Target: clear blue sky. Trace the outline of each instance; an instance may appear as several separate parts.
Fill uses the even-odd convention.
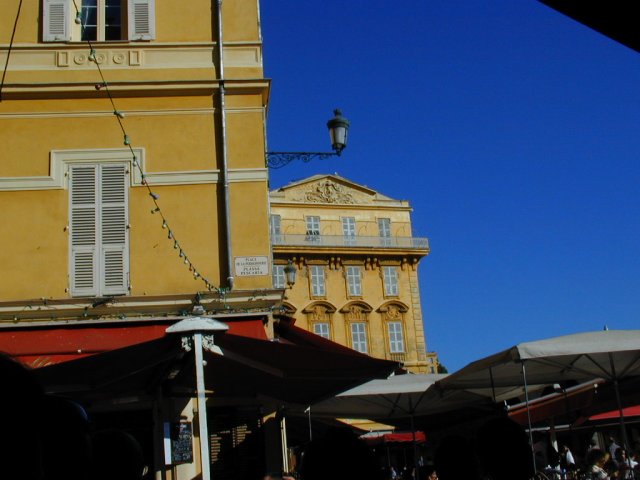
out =
[[[262,0],[261,7],[266,75],[273,79],[268,124],[269,150],[329,150],[325,124],[337,105],[351,122],[349,145],[340,159],[293,164],[271,173],[272,188],[318,173],[336,173],[395,198],[409,200],[413,207],[414,235],[430,238],[432,252],[419,266],[427,345],[451,372],[477,359],[520,342],[589,330],[640,328],[640,55],[534,0],[466,0],[338,1]]]

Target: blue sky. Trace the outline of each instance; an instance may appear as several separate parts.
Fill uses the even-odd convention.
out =
[[[337,106],[351,122],[349,145],[340,159],[293,164],[271,172],[272,188],[315,174],[334,172],[395,198],[409,200],[413,207],[414,235],[430,237],[432,253],[419,264],[427,348],[437,352],[449,371],[519,342],[590,330],[638,328],[640,304],[640,110],[639,105],[640,55],[534,0],[466,0],[338,1],[262,0],[261,8],[266,76],[273,80],[267,126],[270,151],[329,150],[325,124]]]

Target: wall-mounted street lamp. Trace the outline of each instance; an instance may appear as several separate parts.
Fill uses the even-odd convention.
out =
[[[284,268],[284,271],[288,288],[292,288],[296,281],[296,277],[297,271],[295,266],[291,260],[289,260],[287,264]]]
[[[295,160],[301,160],[304,162],[308,162],[315,158],[320,159],[326,159],[335,156],[340,156],[342,151],[347,145],[348,132],[350,123],[346,118],[342,116],[340,109],[335,109],[333,118],[327,122],[333,152],[266,152],[267,165],[272,168],[276,169],[284,166]]]

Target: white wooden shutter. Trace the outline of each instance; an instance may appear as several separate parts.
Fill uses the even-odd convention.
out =
[[[70,168],[71,204],[71,267],[71,295],[76,296],[96,296],[126,294],[128,290],[129,263],[128,254],[128,205],[127,172],[125,164],[100,164],[98,165],[77,165]]]
[[[133,41],[138,40],[151,40],[155,39],[155,0],[129,0],[128,11],[129,24],[128,26],[129,40]]]
[[[349,296],[361,296],[362,294],[361,281],[360,268],[356,266],[347,266],[346,272],[347,276],[348,292]]]
[[[100,198],[100,230],[101,242],[100,269],[101,295],[107,295],[127,294],[128,284],[128,273],[127,202],[126,168],[124,164],[101,165]]]
[[[43,41],[48,42],[53,42],[70,41],[71,37],[70,20],[69,16],[70,12],[70,0],[43,0],[43,13],[42,17],[43,35]]]
[[[385,291],[385,294],[389,296],[398,296],[398,277],[396,267],[390,266],[384,266],[383,269],[383,275]]]
[[[97,263],[96,247],[97,233],[96,229],[97,205],[97,193],[96,188],[97,166],[75,166],[70,169],[71,179],[70,201],[71,217],[70,227],[71,247],[71,263],[70,267],[71,277],[71,295],[76,296],[97,296]]]

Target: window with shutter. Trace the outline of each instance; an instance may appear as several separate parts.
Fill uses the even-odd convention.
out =
[[[70,229],[71,247],[71,295],[76,296],[96,296],[125,294],[128,289],[128,263],[127,170],[125,164],[99,164],[97,165],[75,165],[70,168],[70,187],[71,221]]]
[[[343,234],[345,245],[351,245],[355,244],[356,229],[355,218],[353,217],[342,217],[342,226]]]
[[[319,265],[313,265],[308,269],[310,270],[311,290],[311,295],[315,297],[324,297],[326,293],[325,286],[325,282],[324,267]]]
[[[320,217],[316,216],[307,216],[306,219],[306,226],[307,230],[306,234],[315,236],[320,235]]]
[[[396,267],[392,266],[382,266],[383,276],[384,290],[385,296],[399,296],[398,276]]]
[[[155,0],[129,0],[129,40],[151,40],[155,38]]]
[[[42,4],[43,10],[42,20],[43,24],[43,41],[53,42],[58,41],[67,41],[71,40],[70,31],[70,5],[69,0],[44,0]]]
[[[360,268],[357,266],[346,266],[346,273],[348,293],[349,296],[362,296],[361,273]]]
[[[155,39],[155,0],[43,0],[43,41],[48,42],[73,41],[110,41],[129,40],[134,41]],[[79,25],[73,20],[80,20]]]
[[[283,265],[274,265],[272,272],[273,288],[280,289],[285,288],[286,284],[286,275],[284,270],[285,266]]]
[[[350,324],[351,332],[351,339],[352,349],[353,349],[361,353],[368,353],[367,337],[366,328],[366,324],[362,322],[355,322]]]
[[[282,240],[281,227],[281,216],[273,214],[270,217],[270,224],[272,243],[275,245],[281,244]]]
[[[330,332],[329,323],[325,322],[314,322],[313,325],[313,331],[315,334],[327,339],[330,339]]]
[[[404,345],[404,341],[402,327],[402,323],[397,321],[393,321],[387,323],[388,329],[389,345],[390,349],[390,353],[404,353],[405,349]]]

